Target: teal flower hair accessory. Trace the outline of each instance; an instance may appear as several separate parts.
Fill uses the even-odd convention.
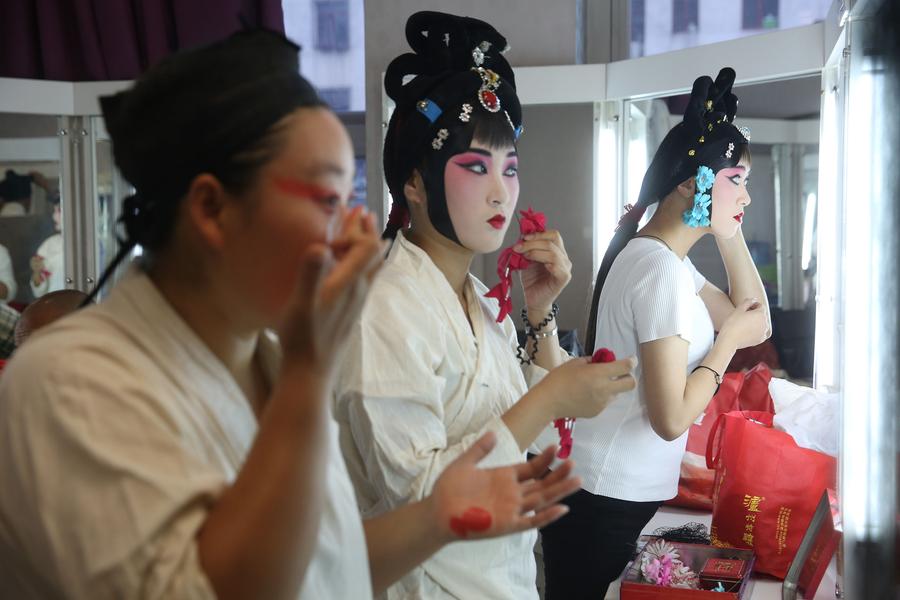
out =
[[[711,194],[704,193],[712,188],[715,178],[714,172],[707,166],[701,165],[698,169],[695,179],[696,185],[696,191],[692,208],[683,213],[683,222],[690,227],[705,227],[710,225],[710,213],[709,208],[711,204]]]
[[[697,188],[699,192],[705,192],[712,187],[715,179],[715,174],[709,167],[702,165],[698,169],[696,180]]]

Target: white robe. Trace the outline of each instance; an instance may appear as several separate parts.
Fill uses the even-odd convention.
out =
[[[12,262],[9,252],[5,246],[0,245],[0,283],[6,284],[7,290],[7,294],[5,298],[0,299],[0,303],[7,303],[15,299],[17,291],[17,285],[13,271]]]
[[[34,335],[19,351],[0,378],[0,597],[17,599],[59,597],[80,599],[147,598],[215,598],[214,592],[199,563],[195,537],[212,504],[238,474],[258,430],[249,403],[229,372],[168,304],[144,273],[131,272],[103,303],[66,318]],[[363,529],[347,473],[338,448],[336,424],[330,419],[330,449],[325,498],[317,545],[299,598],[370,598],[372,594]],[[268,376],[274,379],[281,353],[273,335],[260,338],[260,355]]]
[[[364,517],[373,516],[427,496],[445,467],[489,429],[497,433],[497,446],[480,464],[483,468],[521,462],[524,456],[501,417],[527,390],[526,375],[533,384],[547,372],[539,367],[528,367],[524,375],[515,354],[516,334],[511,318],[496,324],[497,301],[483,297],[488,288],[470,275],[465,292],[472,328],[450,284],[424,251],[405,239],[401,231],[371,290],[360,322],[354,330],[337,380],[334,415],[341,427],[341,445]],[[444,548],[387,591],[388,599],[537,599],[533,550],[537,533],[530,531],[497,539],[454,543]]]
[[[36,255],[42,257],[44,261],[44,270],[49,273],[38,286],[34,284],[33,276],[28,277],[34,298],[38,298],[49,292],[65,289],[64,271],[65,267],[64,260],[64,250],[62,234],[56,233],[45,239],[37,250]]]

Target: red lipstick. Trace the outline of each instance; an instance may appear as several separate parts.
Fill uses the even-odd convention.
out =
[[[487,221],[492,227],[498,230],[502,228],[506,221],[506,217],[501,214],[498,214],[493,217]]]
[[[741,212],[733,217],[738,223],[742,223],[743,218],[744,214],[745,213]]]

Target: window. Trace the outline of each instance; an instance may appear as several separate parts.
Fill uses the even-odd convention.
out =
[[[627,20],[630,24],[629,57],[647,56],[755,35],[761,32],[805,26],[825,19],[833,0],[777,0],[746,0],[731,2],[716,0],[628,0]],[[701,7],[704,19],[700,19]],[[623,20],[619,26],[627,24]]]
[[[645,7],[644,0],[631,0],[630,24],[631,32],[631,47],[630,56],[644,56],[644,44],[645,28],[644,24],[645,14]]]
[[[315,46],[317,50],[329,52],[346,52],[349,48],[349,9],[347,0],[317,0],[315,4],[316,34]]]
[[[743,0],[743,15],[742,26],[744,30],[753,29],[774,29],[778,28],[778,0]]]
[[[323,100],[336,112],[345,112],[351,110],[351,89],[348,87],[335,87],[331,88],[323,88],[318,91],[319,97]]]
[[[673,14],[672,33],[680,33],[693,32],[697,30],[698,22],[698,0],[673,0]]]

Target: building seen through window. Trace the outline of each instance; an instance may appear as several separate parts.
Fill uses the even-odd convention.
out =
[[[630,0],[630,57],[647,56],[680,49],[730,40],[771,30],[784,29],[808,25],[824,19],[831,5],[832,0],[744,0],[729,2],[718,0]]]

